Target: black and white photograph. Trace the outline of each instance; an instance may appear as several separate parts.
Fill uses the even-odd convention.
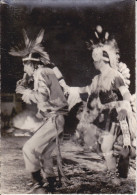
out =
[[[136,121],[136,75],[135,66],[136,62],[135,43],[135,0],[21,0],[0,0],[1,18],[1,159],[1,194],[136,194],[136,132],[137,128]]]

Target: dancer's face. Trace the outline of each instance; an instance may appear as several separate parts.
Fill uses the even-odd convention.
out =
[[[99,61],[94,61],[94,65],[96,69],[102,72],[103,71],[110,66],[108,65],[110,64],[103,62],[105,61],[101,60]]]
[[[94,65],[97,70],[101,70],[103,64],[102,60],[98,61],[94,61]]]
[[[80,107],[78,111],[76,116],[78,120],[82,120],[81,119],[83,113],[84,107],[83,105],[81,106]]]

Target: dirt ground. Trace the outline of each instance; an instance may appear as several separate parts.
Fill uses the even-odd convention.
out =
[[[117,187],[111,184],[111,183],[107,177],[106,174],[104,162],[98,155],[94,154],[84,154],[82,148],[76,145],[71,141],[64,141],[61,147],[62,154],[63,160],[63,167],[65,174],[69,179],[71,183],[65,186],[64,185],[56,190],[55,195],[60,193],[67,194],[75,193],[82,194],[135,194],[135,169],[132,167],[130,167],[129,174],[128,178],[122,180],[121,186]],[[30,180],[30,176],[25,170],[23,158],[22,153],[22,147],[24,143],[28,138],[26,137],[19,137],[3,136],[1,146],[2,144],[1,152],[2,156],[1,163],[1,194],[26,194],[29,189],[28,184]],[[56,172],[56,167],[55,170]]]

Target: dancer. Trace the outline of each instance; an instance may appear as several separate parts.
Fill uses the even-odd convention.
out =
[[[23,153],[25,164],[26,169],[30,172],[33,180],[33,187],[31,193],[45,193],[46,191],[44,187],[43,176],[42,178],[41,169],[46,176],[48,183],[47,190],[53,193],[54,189],[56,180],[56,176],[53,169],[53,161],[51,155],[54,149],[57,147],[56,142],[56,137],[58,140],[63,131],[64,123],[64,115],[66,115],[68,111],[68,104],[65,97],[57,78],[52,69],[55,66],[50,61],[49,55],[45,52],[43,47],[41,46],[41,42],[43,38],[44,34],[44,30],[41,30],[36,39],[32,41],[30,41],[25,31],[24,32],[24,37],[26,48],[22,50],[11,49],[10,54],[14,56],[18,56],[22,57],[23,64],[24,68],[24,74],[23,79],[17,82],[16,93],[22,94],[22,99],[25,103],[30,104],[35,104],[37,107],[37,113],[36,117],[43,120],[43,124],[38,128],[34,134],[25,144],[23,148]]]
[[[119,62],[119,50],[115,39],[109,37],[109,33],[107,32],[102,37],[103,31],[102,26],[97,26],[95,33],[96,41],[90,40],[90,43],[88,43],[88,47],[92,52],[92,56],[94,65],[97,70],[99,70],[100,74],[96,75],[92,81],[91,85],[81,88],[77,88],[75,89],[81,93],[87,92],[89,95],[87,106],[81,116],[81,121],[77,128],[80,133],[83,127],[84,135],[84,139],[88,138],[88,144],[90,143],[91,148],[96,147],[96,149],[100,147],[106,162],[107,167],[110,178],[113,178],[112,182],[117,185],[119,185],[120,181],[119,177],[127,177],[130,156],[135,156],[135,137],[136,133],[135,119],[133,111],[131,107],[131,95],[129,91],[128,87],[130,83],[129,79],[130,77],[129,70],[123,62]],[[90,116],[92,117],[89,124],[91,126],[90,122],[96,126],[92,132],[93,126],[89,135],[89,127],[85,130],[82,125]],[[114,155],[114,149],[118,151],[119,157],[119,161]],[[121,145],[123,147],[116,147],[116,142],[119,146]],[[89,117],[87,117],[87,112],[89,112]],[[97,146],[94,146],[96,142]]]

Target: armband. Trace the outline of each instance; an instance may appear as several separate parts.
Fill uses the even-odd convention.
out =
[[[57,79],[59,79],[63,77],[63,76],[59,69],[55,66],[53,69],[55,76],[56,74]]]

